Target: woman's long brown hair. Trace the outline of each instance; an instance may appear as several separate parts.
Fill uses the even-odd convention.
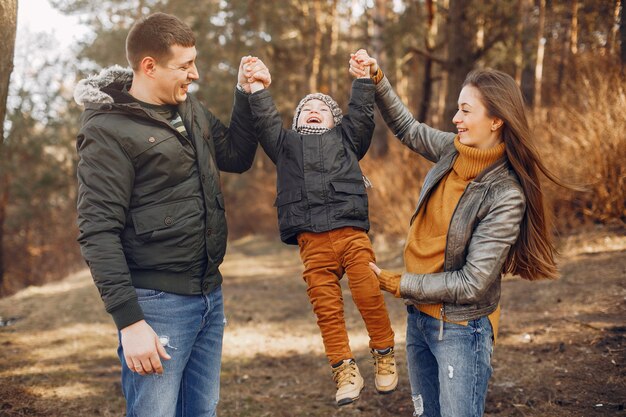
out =
[[[490,117],[497,117],[503,121],[502,134],[508,159],[520,182],[526,198],[526,210],[520,226],[520,233],[518,239],[509,252],[504,267],[504,272],[520,276],[525,279],[534,280],[545,278],[552,279],[559,277],[555,261],[556,251],[546,216],[542,189],[538,173],[540,172],[556,184],[566,187],[557,177],[548,170],[542,162],[533,141],[525,110],[524,101],[520,90],[512,77],[503,72],[491,69],[477,69],[468,74],[463,86],[471,85],[479,90]]]

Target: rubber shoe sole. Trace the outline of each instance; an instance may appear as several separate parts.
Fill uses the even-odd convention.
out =
[[[365,388],[362,388],[361,391],[358,396],[357,396],[353,398],[344,398],[338,401],[337,404],[339,407],[351,404],[353,403],[360,398],[360,394],[363,390]]]
[[[381,390],[377,389],[377,393],[383,395],[387,395],[392,393],[396,391],[397,390],[397,386],[390,390],[381,391],[383,390]]]

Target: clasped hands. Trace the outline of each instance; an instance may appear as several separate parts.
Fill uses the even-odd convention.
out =
[[[358,51],[350,55],[349,66],[349,70],[350,74],[357,78],[368,78],[375,75],[379,68],[376,59],[370,57],[365,49],[359,49]]]
[[[241,58],[238,75],[238,84],[248,94],[268,87],[271,83],[271,75],[266,65],[258,57],[250,56],[245,56]]]
[[[270,86],[271,82],[271,75],[267,67],[262,60],[257,57],[248,55],[241,58],[238,75],[238,83],[246,93],[251,93]],[[370,57],[365,49],[359,49],[358,51],[350,55],[349,66],[349,73],[356,78],[368,78],[377,72],[379,68],[377,62],[374,58]]]

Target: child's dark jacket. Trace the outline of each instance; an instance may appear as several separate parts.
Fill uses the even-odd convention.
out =
[[[369,230],[367,193],[358,161],[364,156],[370,145],[374,128],[374,99],[375,87],[370,79],[358,79],[353,82],[348,113],[339,125],[322,135],[305,135],[283,128],[281,117],[278,112],[269,91],[265,89],[250,95],[249,102],[260,143],[277,168],[277,196],[275,204],[277,208],[280,233],[282,241],[289,244],[297,244],[297,236],[301,231],[322,232],[348,226]]]

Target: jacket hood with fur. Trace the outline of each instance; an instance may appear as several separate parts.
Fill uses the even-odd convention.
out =
[[[84,106],[87,103],[113,103],[115,99],[101,89],[112,84],[119,84],[123,85],[132,82],[133,77],[133,73],[131,69],[123,67],[116,65],[110,67],[103,69],[96,75],[92,75],[78,82],[74,90],[74,99],[78,105]]]

